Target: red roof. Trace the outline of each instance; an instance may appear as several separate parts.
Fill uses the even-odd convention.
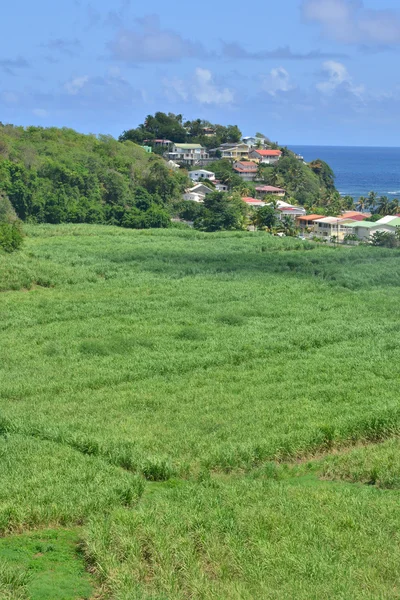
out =
[[[272,157],[281,156],[282,154],[283,153],[279,150],[253,150],[262,156],[268,156]]]
[[[312,221],[324,218],[324,215],[310,214],[312,215],[307,215],[299,217],[298,218],[299,221]]]
[[[264,204],[263,202],[257,199],[250,197],[245,197],[241,200],[247,203],[251,203]]]
[[[260,186],[256,187],[256,191],[259,192],[281,192],[285,193],[285,191],[284,189],[272,186],[266,186],[268,185],[264,186]]]
[[[236,163],[235,162],[235,167],[241,166],[246,167],[250,167],[256,170],[258,169],[258,165],[255,163],[251,161],[240,161]]]

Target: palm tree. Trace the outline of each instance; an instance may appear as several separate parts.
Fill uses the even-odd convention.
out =
[[[372,191],[368,194],[367,208],[372,209],[374,209],[376,205],[377,201],[377,196],[376,192]]]
[[[378,201],[376,212],[381,215],[385,215],[389,214],[390,206],[390,202],[387,196],[381,196]]]
[[[361,196],[358,200],[356,204],[356,207],[359,211],[364,212],[368,205],[369,199],[363,196]]]
[[[394,199],[390,202],[389,207],[389,214],[391,215],[395,215],[400,213],[400,203],[398,199]]]
[[[293,220],[290,215],[285,215],[280,222],[279,227],[280,230],[287,236],[294,236],[296,232],[296,230],[295,225]]]

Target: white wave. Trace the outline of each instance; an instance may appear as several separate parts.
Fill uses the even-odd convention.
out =
[[[400,195],[400,190],[398,191],[387,192],[388,195]]]

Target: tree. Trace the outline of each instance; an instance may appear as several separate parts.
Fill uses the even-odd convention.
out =
[[[359,211],[364,212],[366,209],[368,205],[368,198],[361,196],[358,200],[356,204],[356,207]]]
[[[335,176],[333,171],[326,162],[320,159],[316,160],[312,161],[309,165],[311,169],[319,178],[324,187],[328,190],[335,190]]]
[[[368,197],[367,208],[370,209],[374,210],[377,202],[377,196],[376,192],[372,191],[370,193],[369,191]]]
[[[195,228],[209,232],[223,230],[228,230],[243,229],[247,211],[247,207],[238,195],[234,195],[229,197],[227,193],[221,192],[214,192],[207,195],[204,201],[201,214],[196,220],[194,224]]]
[[[389,207],[389,213],[387,214],[394,215],[399,214],[400,212],[400,203],[398,199],[393,199],[390,203],[388,209]]]
[[[378,201],[378,203],[376,209],[374,210],[381,215],[388,215],[390,210],[390,202],[387,196],[381,196]]]
[[[296,234],[296,228],[295,224],[293,220],[289,215],[285,215],[279,222],[279,229],[287,236],[295,236]]]
[[[385,247],[390,248],[397,248],[400,244],[397,233],[393,233],[381,231],[377,231],[371,236],[370,241],[373,246]]]
[[[270,205],[266,205],[261,207],[256,210],[256,218],[255,222],[257,227],[263,227],[267,228],[271,231],[275,227],[277,223],[277,216],[274,207]]]

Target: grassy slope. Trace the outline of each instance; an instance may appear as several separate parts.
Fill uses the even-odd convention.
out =
[[[8,436],[8,469],[16,475],[0,491],[0,509],[3,531],[40,525],[84,523],[91,516],[85,535],[88,556],[94,562],[113,598],[128,599],[134,585],[137,598],[239,598],[396,597],[394,562],[399,559],[396,492],[319,481],[318,477],[353,480],[362,467],[335,466],[271,481],[269,471],[250,471],[267,460],[300,457],[361,441],[377,441],[400,431],[398,397],[400,347],[397,322],[400,276],[397,251],[368,248],[320,248],[298,241],[243,233],[207,235],[189,231],[134,232],[94,226],[28,227],[29,237],[22,254],[0,258],[0,288],[6,291],[0,295],[0,430]],[[137,510],[129,510],[141,493],[136,471],[151,481],[186,476],[187,483],[148,490]],[[28,495],[21,485],[27,460],[33,466]],[[388,481],[388,452],[373,459]],[[58,459],[68,466],[65,479],[55,477]],[[81,494],[85,479],[93,484],[90,494]],[[16,497],[16,510],[1,510]],[[222,476],[240,468],[249,474]],[[56,500],[48,511],[46,495]],[[96,486],[95,471],[104,483]],[[218,473],[209,480],[209,469]],[[52,486],[45,492],[47,477]]]

